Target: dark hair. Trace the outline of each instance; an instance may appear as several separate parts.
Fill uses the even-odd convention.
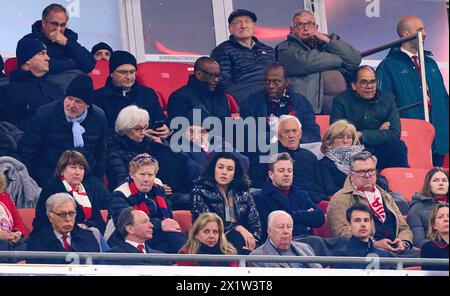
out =
[[[78,165],[82,166],[85,170],[85,176],[88,169],[89,171],[89,166],[87,161],[83,154],[77,151],[73,150],[65,150],[58,161],[55,172],[56,177],[60,177],[65,168],[70,165]]]
[[[56,3],[52,3],[45,8],[42,13],[42,19],[47,19],[51,12],[63,12],[66,14],[67,18],[69,17],[67,11],[65,7],[61,5]]]
[[[267,73],[271,70],[280,68],[281,69],[283,70],[283,78],[287,80],[288,78],[287,72],[285,68],[282,64],[276,63],[272,63],[267,66],[264,73],[264,77],[266,77]]]
[[[274,154],[269,160],[268,167],[268,169],[269,171],[274,172],[274,167],[277,162],[282,161],[289,161],[293,164],[294,164],[294,160],[292,158],[289,153],[285,152],[283,153]]]
[[[207,167],[202,176],[202,179],[209,181],[214,184],[216,183],[215,176],[215,168],[218,161],[221,158],[233,160],[235,164],[235,172],[233,181],[230,183],[229,188],[239,191],[247,191],[250,187],[250,181],[241,164],[237,157],[234,154],[226,152],[222,152],[216,154],[210,161]]]
[[[194,72],[200,70],[201,70],[202,66],[206,63],[216,63],[218,62],[214,59],[210,57],[206,56],[201,56],[203,57],[198,58],[195,63],[194,66]]]
[[[118,217],[117,223],[116,226],[118,232],[122,237],[124,239],[127,237],[128,233],[126,229],[126,226],[135,224],[134,223],[134,218],[133,211],[136,210],[132,207],[127,207],[121,211]]]
[[[360,66],[359,66],[352,78],[352,82],[355,83],[358,81],[359,72],[365,69],[370,70],[375,74],[376,77],[376,72],[374,68],[368,65],[362,65]]]
[[[423,186],[420,193],[424,196],[431,197],[433,196],[430,185],[432,177],[438,172],[440,172],[444,173],[447,177],[447,179],[449,178],[449,174],[446,171],[439,167],[435,167],[428,171],[425,177]],[[449,193],[447,190],[447,201],[448,199]]]
[[[352,214],[355,211],[360,211],[369,213],[370,217],[370,220],[372,220],[372,215],[371,211],[369,207],[361,203],[355,203],[354,205],[347,209],[346,214],[346,219],[348,223],[350,223]]]

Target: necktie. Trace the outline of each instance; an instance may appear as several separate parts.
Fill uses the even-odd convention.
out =
[[[138,250],[140,253],[144,253],[144,245],[143,244],[139,244],[138,246]]]
[[[70,251],[71,249],[71,245],[69,244],[67,238],[68,240],[68,237],[65,233],[62,238],[63,238],[63,245],[66,251]]]
[[[417,71],[420,80],[421,77],[421,70],[420,65],[418,60],[418,56],[414,55],[412,57],[414,65],[415,65],[416,73]],[[430,108],[431,106],[431,102],[429,93],[427,87],[427,101]]]

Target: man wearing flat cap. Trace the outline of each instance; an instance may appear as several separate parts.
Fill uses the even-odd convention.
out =
[[[55,83],[47,80],[50,59],[47,53],[47,48],[40,40],[33,38],[23,38],[17,43],[16,55],[19,66],[19,69],[13,72],[10,78],[10,83],[4,87],[2,97],[0,104],[0,112],[2,120],[7,121],[15,125],[24,132],[31,118],[35,113],[38,107],[51,102],[62,99],[64,96],[62,89]]]
[[[93,46],[91,52],[92,55],[96,61],[101,60],[105,60],[109,61],[110,57],[113,52],[112,48],[106,43],[102,42],[100,42]]]
[[[60,100],[40,107],[31,121],[30,127],[23,137],[18,147],[19,156],[27,167],[31,175],[41,187],[46,186],[54,177],[55,168],[62,153],[67,150],[76,150],[82,153],[86,158],[90,168],[90,173],[103,181],[105,162],[105,146],[107,129],[105,113],[92,103],[93,95],[93,84],[91,78],[86,75],[80,75],[73,80],[67,89],[64,100]]]
[[[163,141],[171,134],[167,124],[167,120],[159,103],[156,92],[152,89],[136,83],[136,76],[137,62],[135,57],[130,52],[118,50],[112,53],[109,62],[110,77],[108,78],[104,87],[95,91],[94,96],[94,103],[101,108],[105,112],[107,119],[109,134],[113,134],[116,120],[120,111],[127,106],[134,105],[144,109],[149,113],[150,119],[145,133],[152,139],[159,142]]]
[[[255,25],[257,18],[253,12],[243,9],[237,9],[231,13],[228,19],[230,36],[228,40],[223,42],[212,51],[211,55],[220,65],[222,81],[226,91],[232,94],[236,100],[238,104],[242,103],[249,95],[263,89],[264,87],[264,73],[266,66],[275,62],[274,49],[260,42],[253,36],[255,32]]]

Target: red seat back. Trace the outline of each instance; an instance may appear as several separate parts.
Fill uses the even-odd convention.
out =
[[[447,153],[444,158],[442,166],[443,168],[447,168],[448,170],[449,166],[449,153]]]
[[[327,214],[325,214],[325,221],[323,225],[319,228],[313,228],[313,231],[314,235],[319,236],[325,238],[333,237],[330,230],[329,229],[328,221],[327,216]]]
[[[19,208],[18,211],[28,231],[30,234],[33,228],[32,224],[35,217],[35,209],[33,208]]]
[[[424,182],[425,176],[429,170],[428,169],[412,168],[387,168],[381,171],[381,175],[385,176],[388,181],[389,186],[392,191],[401,193],[405,198],[409,203],[413,194],[420,191],[422,187]]]
[[[320,129],[320,134],[322,140],[325,134],[329,126],[330,116],[331,115],[316,115],[315,118],[316,123],[319,125]]]
[[[93,81],[93,85],[95,90],[96,90],[105,86],[107,78],[109,77],[109,61],[103,60],[99,60],[96,64],[95,68],[89,73],[88,74],[91,78]]]
[[[167,111],[167,105],[169,97],[173,91],[187,84],[189,75],[193,73],[193,65],[182,63],[158,62],[145,62],[138,64],[136,81],[143,85],[154,89],[160,97],[163,109]]]
[[[435,134],[435,130],[432,124],[425,121],[424,120],[401,118],[401,138],[405,143],[408,149],[408,159],[409,167],[414,168],[422,168],[429,169],[433,167],[431,156],[431,149]]]
[[[108,210],[105,209],[100,211],[103,219],[105,222],[106,224],[108,221]]]
[[[17,58],[13,57],[14,58],[10,58],[6,59],[5,63],[4,64],[4,68],[5,74],[9,77],[11,76],[12,72],[19,69],[19,65],[18,64]]]
[[[190,211],[186,210],[177,210],[173,211],[173,217],[179,224],[182,232],[189,232],[190,228],[191,230],[192,222],[192,215]]]

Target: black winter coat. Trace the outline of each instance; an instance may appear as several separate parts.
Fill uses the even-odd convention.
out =
[[[59,85],[51,81],[47,80],[47,75],[40,77],[35,77],[31,71],[17,70],[12,73],[10,80],[11,82],[3,88],[2,101],[0,104],[0,109],[1,115],[4,120],[12,123],[23,131],[25,131],[29,122],[36,112],[37,108],[41,106],[64,98],[64,94]]]
[[[36,21],[32,26],[32,32],[24,37],[36,38],[42,41],[46,46],[48,54],[50,58],[49,65],[49,74],[55,74],[74,69],[78,69],[86,73],[90,72],[95,68],[96,61],[88,50],[77,42],[78,38],[78,34],[67,28],[64,30],[64,36],[69,40],[65,46],[55,43],[54,43],[45,36],[41,31],[42,27],[41,21]]]
[[[213,212],[220,216],[224,222],[226,232],[239,225],[241,225],[247,229],[257,240],[261,242],[261,227],[259,214],[258,214],[253,197],[249,191],[243,192],[235,192],[233,202],[237,220],[236,224],[226,225],[225,218],[225,206],[223,198],[218,189],[215,183],[206,180],[200,179],[191,191],[191,197],[193,204],[192,215],[193,213],[193,222],[201,213],[208,212]]]
[[[111,136],[115,128],[115,123],[119,113],[124,108],[131,105],[135,105],[148,111],[150,119],[149,126],[151,128],[153,122],[162,120],[166,121],[161,104],[160,106],[156,92],[152,89],[141,85],[137,83],[133,85],[129,92],[124,96],[122,88],[116,87],[113,83],[111,77],[109,77],[104,87],[95,91],[94,94],[94,103],[104,110]]]
[[[36,112],[36,115],[32,118],[29,131],[26,132],[18,146],[18,151],[23,163],[26,165],[32,176],[38,183],[42,187],[53,178],[55,168],[60,157],[65,150],[76,150],[82,153],[88,162],[91,173],[101,180],[103,179],[105,164],[106,120],[104,112],[95,105],[91,105],[88,109],[88,113],[86,118],[80,125],[86,129],[83,135],[84,147],[75,149],[73,141],[72,124],[68,122],[65,116],[63,104],[62,100],[41,106]],[[48,181],[42,184],[43,179]]]

